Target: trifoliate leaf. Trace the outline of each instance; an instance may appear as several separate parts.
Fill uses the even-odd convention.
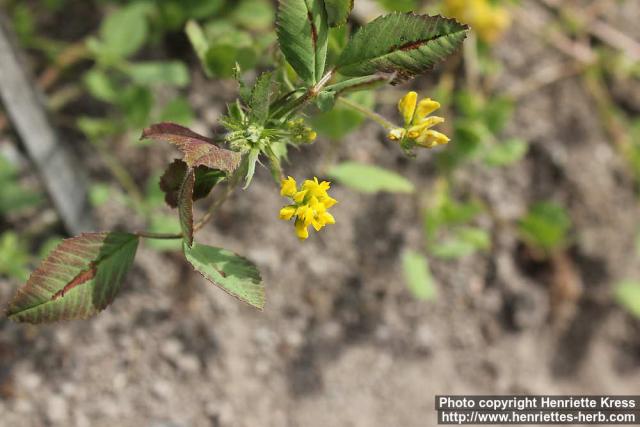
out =
[[[309,85],[313,85],[321,78],[324,71],[327,53],[328,33],[327,15],[323,0],[280,0],[276,25],[276,30],[281,50],[287,60],[302,79]]]
[[[246,259],[224,249],[207,246],[195,243],[191,248],[184,244],[184,255],[191,265],[208,280],[231,295],[261,310],[264,308],[265,300],[264,286],[259,272],[253,263]]]
[[[165,193],[165,202],[171,207],[176,208],[178,205],[179,192],[187,173],[188,167],[184,161],[177,159],[171,163],[160,179],[160,189]],[[195,201],[207,197],[215,185],[225,179],[225,173],[221,171],[200,166],[195,169],[195,181],[193,193],[193,200]]]
[[[215,145],[213,140],[198,134],[185,127],[172,123],[166,122],[155,124],[144,130],[141,139],[164,140],[176,145],[184,155],[184,160],[189,167],[205,166],[212,169],[218,169],[228,173],[233,172],[239,165],[241,158],[240,153],[220,148]]]
[[[394,13],[381,17],[362,27],[352,38],[338,60],[337,69],[341,74],[348,76],[365,76],[381,72],[395,75],[391,83],[395,84],[404,81],[428,70],[452,53],[459,47],[466,36],[468,27],[454,20],[437,16]]]
[[[134,259],[139,239],[133,234],[112,232],[110,233],[90,233],[64,240],[48,255],[31,275],[27,283],[18,290],[8,308],[7,314],[10,319],[22,322],[37,323],[86,318],[96,314],[112,302],[119,290],[124,277],[130,268]]]

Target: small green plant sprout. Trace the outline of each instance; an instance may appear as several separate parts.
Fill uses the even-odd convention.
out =
[[[523,241],[538,257],[545,258],[551,257],[555,253],[562,252],[566,250],[570,243],[569,236],[569,232],[571,228],[571,220],[564,208],[556,203],[550,202],[538,202],[531,207],[529,211],[518,223],[518,233]]]
[[[512,115],[513,106],[511,101],[504,97],[497,96],[486,98],[480,94],[466,90],[461,90],[454,96],[454,105],[458,113],[454,125],[454,137],[456,144],[449,149],[439,154],[438,161],[441,168],[445,171],[450,171],[467,161],[479,160],[489,167],[505,167],[515,164],[525,156],[529,147],[527,142],[518,138],[512,138],[502,139],[501,135]]]
[[[614,299],[633,316],[640,319],[640,283],[636,281],[624,281],[617,284],[614,289]]]
[[[452,19],[411,13],[390,13],[364,25],[343,43],[329,43],[333,33],[345,27],[353,5],[352,0],[279,0],[275,28],[281,55],[273,70],[262,72],[251,85],[244,81],[239,65],[232,70],[239,84],[239,98],[230,103],[213,138],[206,137],[176,123],[162,122],[147,127],[142,134],[142,140],[170,142],[181,152],[181,157],[169,165],[159,181],[167,204],[176,208],[181,231],[173,233],[145,231],[88,233],[65,240],[57,246],[16,293],[8,308],[8,315],[11,320],[35,323],[84,318],[97,314],[112,302],[133,263],[140,240],[177,240],[187,261],[208,280],[233,296],[258,309],[263,309],[265,302],[264,285],[257,267],[248,260],[225,249],[195,242],[195,234],[210,220],[233,191],[250,185],[258,163],[268,167],[283,196],[289,200],[279,214],[282,219],[294,221],[293,234],[303,240],[309,238],[309,227],[319,230],[339,219],[335,212],[328,213],[336,202],[329,194],[330,182],[307,177],[300,186],[283,171],[289,147],[305,147],[316,139],[316,131],[309,126],[307,117],[319,110],[331,111],[338,103],[372,119],[387,129],[406,128],[407,134],[403,141],[417,141],[425,134],[424,145],[429,146],[443,142],[445,137],[425,130],[439,120],[427,117],[437,104],[432,100],[413,107],[412,95],[401,104],[406,126],[397,126],[360,105],[351,105],[345,95],[385,84],[397,85],[427,71],[456,51],[467,35],[468,27]],[[189,23],[187,30],[200,59],[209,60],[219,52]],[[209,198],[214,187],[221,187],[203,216],[196,220],[194,216],[194,201]],[[225,64],[211,70],[213,75],[225,75]],[[414,139],[411,126],[422,127]],[[128,55],[132,48],[115,53]]]
[[[463,202],[456,201],[451,194],[449,185],[446,181],[441,179],[436,184],[427,207],[424,212],[424,228],[427,252],[434,257],[445,259],[455,259],[471,255],[479,251],[485,251],[491,248],[491,238],[487,231],[472,224],[485,211],[484,206],[478,201],[473,199]]]
[[[410,292],[417,300],[431,301],[435,300],[437,296],[437,286],[430,270],[428,261],[421,253],[407,249],[402,256],[402,265],[405,281]]]

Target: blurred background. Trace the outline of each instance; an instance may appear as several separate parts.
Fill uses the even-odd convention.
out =
[[[430,73],[402,86],[352,95],[350,100],[397,121],[396,101],[409,89],[440,101],[450,144],[408,159],[377,124],[344,107],[308,118],[321,137],[314,145],[292,153],[286,173],[301,180],[315,175],[334,181],[336,223],[302,244],[278,215],[282,200],[268,170],[260,167],[250,188],[236,193],[197,239],[246,255],[260,267],[267,287],[267,307],[261,314],[204,281],[181,259],[174,241],[145,241],[115,303],[94,319],[33,327],[0,319],[0,426],[416,426],[435,425],[434,394],[640,394],[640,231],[638,201],[640,157],[640,3],[636,0],[442,0],[355,0],[352,29],[389,10],[441,13],[469,24],[473,30],[462,51]],[[0,107],[0,303],[4,306],[40,260],[63,238],[83,230],[148,229],[158,232],[180,232],[176,216],[164,203],[157,181],[167,163],[177,155],[169,145],[137,142],[142,129],[155,121],[174,121],[209,136],[237,91],[231,68],[238,61],[250,79],[273,63],[275,3],[267,0],[0,0],[2,103]],[[184,29],[188,20],[200,25],[209,44],[196,54]],[[380,167],[365,183],[353,170],[354,163]],[[332,33],[330,52],[338,52],[348,34]]]

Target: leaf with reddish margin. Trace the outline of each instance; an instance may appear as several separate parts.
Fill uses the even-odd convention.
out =
[[[189,169],[181,185],[178,195],[178,209],[181,228],[185,242],[191,247],[193,244],[193,236],[194,232],[193,223],[193,193],[195,182],[195,173],[193,169]]]
[[[170,206],[174,208],[178,207],[178,199],[180,188],[186,175],[188,168],[187,163],[177,158],[175,161],[171,163],[160,179],[160,188],[165,194],[165,202]],[[215,185],[224,180],[226,176],[224,172],[202,166],[195,168],[195,182],[193,194],[193,200],[196,201],[207,197]]]
[[[265,289],[260,273],[257,268],[252,262],[225,249],[203,245],[195,243],[192,247],[184,246],[184,253],[186,258],[193,267],[209,281],[240,300],[245,302],[262,311],[265,304]]]
[[[233,151],[224,149],[216,146],[213,140],[204,136],[198,134],[185,127],[173,123],[163,122],[151,126],[143,131],[141,139],[165,140],[177,146],[184,155],[184,160],[189,167],[205,166],[214,169],[218,169],[231,174],[239,165],[241,158],[241,154]]]
[[[88,233],[65,240],[59,244],[32,274],[26,284],[17,291],[7,310],[9,319],[21,322],[42,323],[62,320],[83,319],[97,314],[112,302],[119,290],[124,277],[130,268],[134,259],[139,239],[134,234],[111,232],[109,233]]]

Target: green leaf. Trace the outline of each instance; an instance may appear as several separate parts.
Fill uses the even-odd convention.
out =
[[[195,181],[195,172],[191,169],[189,169],[186,174],[178,192],[178,210],[182,234],[186,244],[189,246],[193,246],[193,235],[194,231],[193,218],[193,197]]]
[[[27,279],[29,275],[29,271],[27,268],[29,261],[29,253],[25,242],[21,240],[17,233],[10,231],[0,234],[0,275],[6,275],[15,279],[23,281]]]
[[[235,5],[231,17],[237,24],[249,30],[256,31],[264,31],[272,28],[274,12],[273,7],[270,1],[260,0],[241,0],[239,4]]]
[[[430,253],[437,257],[445,259],[456,259],[471,255],[479,251],[484,251],[489,249],[491,245],[491,239],[489,233],[481,228],[471,227],[464,227],[455,229],[452,237],[443,241],[433,242],[429,244]]]
[[[560,249],[567,244],[569,230],[571,226],[571,220],[566,211],[563,207],[551,202],[540,202],[532,206],[528,214],[518,222],[518,230],[521,237],[526,243],[536,248],[546,252],[550,252],[554,250]]]
[[[84,83],[91,96],[104,102],[111,103],[115,101],[119,96],[118,90],[115,86],[113,82],[106,73],[97,69],[93,69],[84,74]]]
[[[237,62],[244,69],[249,69],[254,67],[257,62],[257,58],[255,50],[250,47],[239,47],[226,43],[224,44],[217,44],[210,47],[205,56],[205,66],[209,74],[218,76],[224,78],[230,78],[234,76],[234,68]]]
[[[325,5],[327,13],[328,21],[329,26],[334,27],[341,26],[346,23],[354,5],[354,0],[325,0]]]
[[[615,300],[630,313],[637,318],[640,318],[640,283],[633,281],[624,281],[615,286],[614,294]]]
[[[453,20],[437,16],[393,13],[379,18],[364,26],[354,35],[338,60],[337,66],[340,73],[349,76],[365,76],[381,72],[395,75],[391,84],[395,84],[409,79],[430,69],[458,49],[467,34],[468,27]]]
[[[186,259],[191,263],[194,268],[208,280],[231,295],[261,310],[264,308],[265,300],[264,286],[259,272],[253,263],[244,258],[224,249],[207,246],[195,243],[190,249],[186,244],[183,246]]]
[[[241,158],[239,153],[217,147],[212,139],[203,136],[196,133],[185,127],[172,123],[157,123],[144,130],[141,139],[164,140],[176,145],[184,155],[184,160],[189,167],[204,166],[213,169],[218,169],[228,173],[233,172],[239,165]]]
[[[146,18],[147,6],[140,3],[134,3],[124,7],[109,15],[103,22],[100,29],[100,33],[102,42],[102,47],[108,51],[108,53],[122,57],[126,57],[138,51],[144,44],[146,40],[148,32],[148,26]]]
[[[418,0],[378,0],[378,2],[384,9],[388,11],[407,12],[418,9]]]
[[[324,72],[327,52],[328,34],[327,16],[323,0],[280,0],[276,25],[276,29],[280,46],[284,56],[298,74],[309,86],[318,82]]]
[[[258,148],[253,148],[248,154],[246,160],[247,164],[246,165],[247,169],[245,177],[245,184],[243,188],[244,189],[248,188],[253,178],[255,171],[257,161],[258,162],[260,151]]]
[[[209,48],[209,44],[206,37],[204,32],[201,27],[197,22],[193,21],[189,21],[185,27],[185,31],[190,42],[200,60],[204,63],[206,55]]]
[[[517,138],[513,138],[504,142],[495,144],[487,148],[484,154],[484,160],[487,165],[497,167],[511,165],[521,160],[526,154],[528,150],[528,144],[523,140]]]
[[[86,318],[96,314],[112,302],[119,290],[124,277],[130,268],[134,259],[139,238],[133,234],[113,232],[109,233],[90,233],[64,240],[40,265],[31,275],[27,283],[17,291],[7,310],[9,319],[21,322],[37,323]]]
[[[430,270],[428,262],[426,258],[420,254],[410,250],[406,250],[402,256],[402,262],[404,277],[407,285],[414,297],[420,300],[435,300],[437,294],[435,282]]]
[[[334,140],[338,140],[356,129],[364,122],[365,118],[362,114],[349,108],[343,107],[341,107],[339,103],[330,111],[312,116],[310,119],[313,128],[320,134]],[[375,94],[369,90],[348,95],[348,99],[367,108],[373,108],[375,104]]]
[[[333,167],[329,170],[328,175],[344,185],[358,191],[365,193],[372,193],[384,191],[396,193],[411,193],[415,190],[412,183],[402,176],[392,171],[375,166],[351,162],[346,162]]]
[[[11,162],[1,155],[0,156],[0,215],[4,215],[10,213],[17,213],[29,208],[34,208],[41,204],[44,200],[43,196],[39,193],[29,189],[19,184],[18,179],[18,172]]]
[[[130,64],[126,67],[126,71],[130,78],[136,83],[144,85],[165,84],[179,87],[183,87],[189,84],[190,78],[189,71],[186,65],[179,61],[147,61]]]
[[[172,122],[187,126],[193,122],[195,114],[188,100],[183,97],[176,97],[164,106],[159,116],[159,121],[164,122]]]
[[[265,72],[258,77],[251,93],[250,100],[250,109],[249,118],[252,123],[264,124],[269,116],[269,107],[271,99],[271,93],[273,78],[273,72]]]

